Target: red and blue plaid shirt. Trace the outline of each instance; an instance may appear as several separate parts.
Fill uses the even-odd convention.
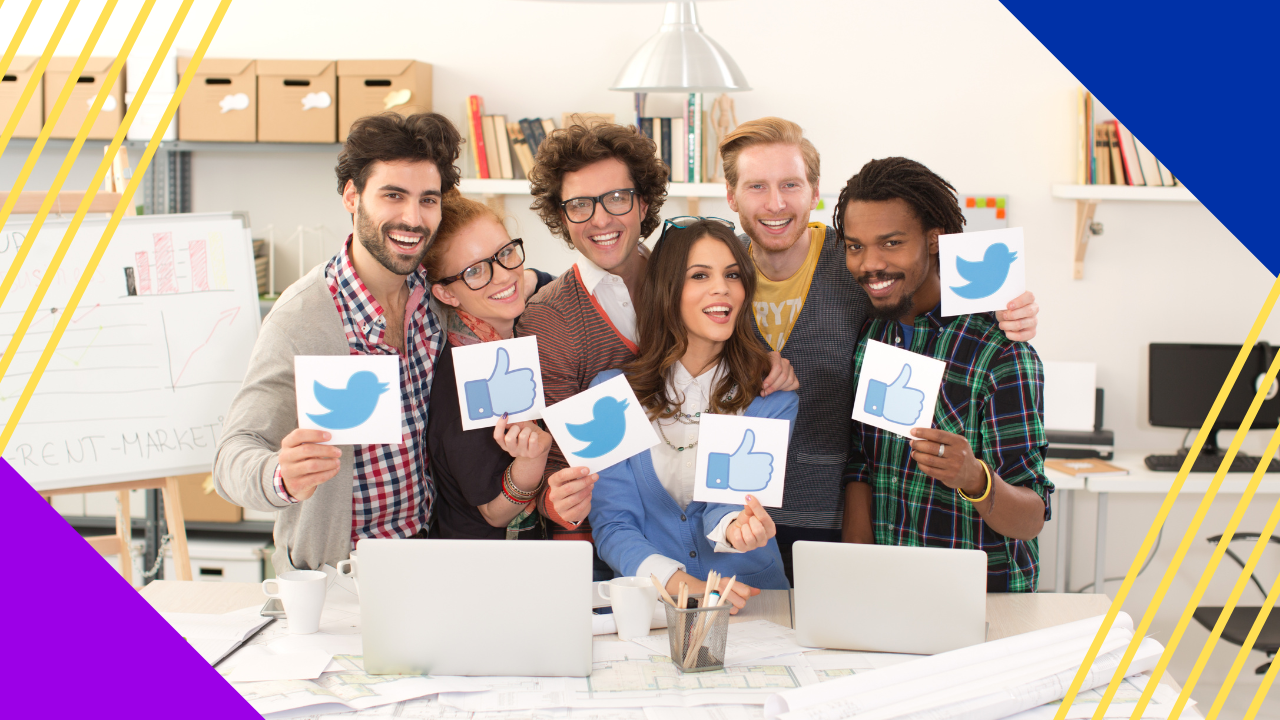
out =
[[[940,307],[916,318],[905,349],[948,363],[934,414],[933,427],[965,437],[976,455],[1007,483],[1032,489],[1045,500],[1045,520],[1049,519],[1049,496],[1054,489],[1043,473],[1043,450],[1047,443],[1043,427],[1043,370],[1037,355],[1029,345],[1007,340],[991,313],[942,318]],[[1038,542],[1009,539],[988,527],[971,504],[952,489],[922,473],[911,457],[909,439],[855,421],[845,482],[867,482],[873,489],[873,525],[876,544],[981,549],[988,555],[988,592],[1034,592],[1038,574]],[[874,320],[867,323],[854,357],[855,373],[859,372],[869,339],[904,348],[903,334],[897,322]]]
[[[339,313],[352,355],[400,355],[403,445],[354,445],[352,520],[352,545],[362,538],[388,538],[409,537],[428,527],[435,489],[429,474],[426,434],[430,392],[436,362],[445,338],[425,299],[428,281],[421,267],[406,278],[410,293],[404,320],[406,349],[401,352],[385,341],[386,323],[381,306],[357,275],[349,255],[350,235],[341,252],[330,260],[324,273]],[[277,468],[276,489],[281,496],[293,502],[287,494]]]

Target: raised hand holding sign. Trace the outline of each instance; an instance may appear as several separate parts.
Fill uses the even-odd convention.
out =
[[[884,343],[868,340],[858,370],[858,384],[852,416],[854,420],[908,437],[912,427],[931,427],[946,364],[941,361]]]
[[[719,415],[703,413],[701,417],[693,500],[748,505],[748,492],[764,506],[781,508],[786,466],[786,456],[791,426],[788,420],[742,416]]]
[[[463,431],[494,426],[499,418],[506,414],[508,422],[512,423],[540,418],[545,407],[536,337],[532,336],[456,347],[452,349]]]

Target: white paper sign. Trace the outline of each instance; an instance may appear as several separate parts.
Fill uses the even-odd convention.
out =
[[[660,441],[625,377],[620,375],[545,409],[542,416],[570,466],[589,468],[592,473],[600,471],[654,446]]]
[[[946,366],[945,362],[876,341],[869,341],[862,362],[852,416],[855,420],[907,437],[912,428],[927,428],[932,426],[937,399]]]
[[[1026,280],[1024,241],[1022,227],[944,235],[939,236],[940,277],[942,288],[942,314],[946,317],[1005,309],[1007,303],[1024,292]]]
[[[518,338],[456,347],[452,349],[463,430],[492,427],[504,413],[508,414],[508,423],[541,418],[545,403],[536,336]]]
[[[400,358],[396,355],[363,355],[359,356],[295,356],[295,378],[299,428],[326,430],[333,435],[328,444],[403,444],[400,377]]]
[[[766,507],[782,507],[787,452],[789,441],[790,421],[783,419],[749,417],[703,413],[700,423],[693,500],[745,505],[747,494],[754,496]]]

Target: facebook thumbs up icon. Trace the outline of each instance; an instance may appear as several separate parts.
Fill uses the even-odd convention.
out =
[[[464,382],[464,389],[468,414],[471,420],[480,420],[506,413],[514,414],[530,410],[535,403],[537,388],[532,368],[509,369],[510,360],[506,349],[500,347],[497,351],[495,366],[489,378]]]
[[[707,456],[707,487],[718,489],[728,489],[736,491],[762,491],[771,480],[773,465],[773,456],[768,453],[752,452],[755,442],[754,431],[747,429],[737,450],[731,454],[711,452]]]
[[[870,378],[867,388],[864,409],[869,415],[881,417],[892,422],[904,425],[912,425],[918,420],[922,412],[925,395],[922,391],[906,386],[911,377],[911,365],[904,364],[896,380],[888,385],[881,381]]]

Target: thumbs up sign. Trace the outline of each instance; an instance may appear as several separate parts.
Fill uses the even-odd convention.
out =
[[[776,535],[776,527],[772,519],[764,509],[757,498],[749,495],[743,509],[726,530],[725,539],[735,550],[746,552],[766,545],[769,539]]]
[[[755,440],[754,431],[747,429],[739,446],[733,454],[719,453],[708,453],[707,478],[707,486],[711,488],[726,489],[737,491],[759,491],[764,489],[771,479],[773,467],[773,454],[753,452]]]
[[[908,386],[912,371],[910,364],[904,364],[898,376],[890,385],[875,379],[870,379],[867,388],[864,409],[867,413],[903,425],[911,425],[917,421],[922,413],[925,394],[919,390]]]
[[[474,421],[505,414],[517,414],[531,409],[535,402],[537,387],[532,368],[509,369],[510,361],[506,348],[500,347],[497,352],[494,368],[489,379],[473,380],[463,383],[469,418]]]

